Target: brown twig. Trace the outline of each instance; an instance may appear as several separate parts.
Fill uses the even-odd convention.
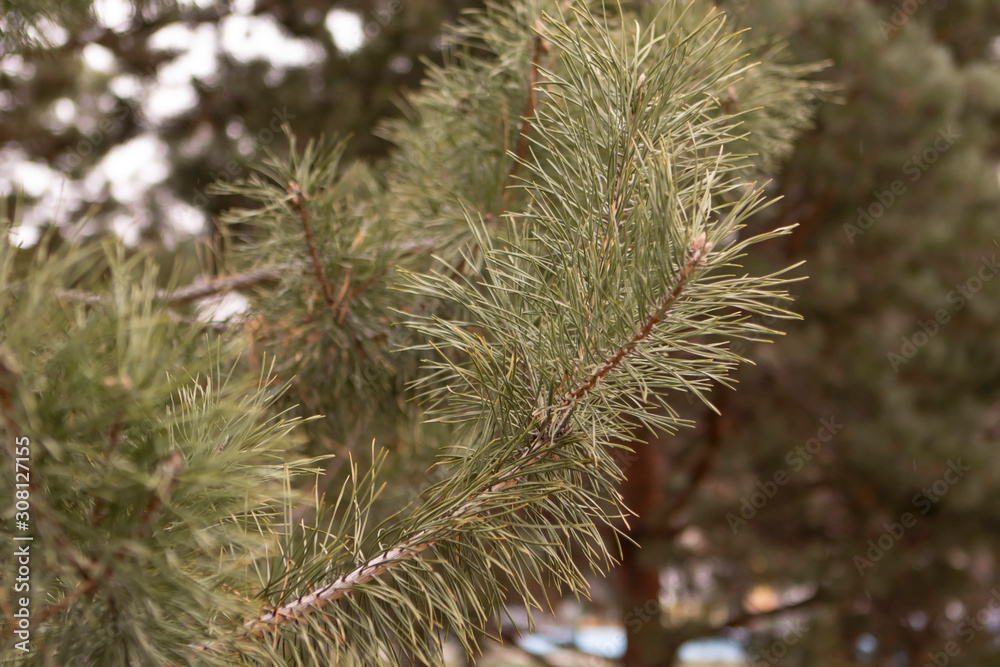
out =
[[[352,272],[351,267],[348,267],[344,273],[345,273],[341,288],[335,298],[335,302],[334,307],[340,309],[340,319],[342,320],[345,310],[344,298],[350,285],[350,281]]]
[[[35,627],[49,618],[63,611],[79,598],[81,595],[90,593],[96,587],[96,583],[95,579],[89,579],[82,582],[71,592],[58,602],[50,605],[30,616],[29,622],[32,627]],[[0,633],[0,642],[13,635],[16,624],[12,623]]]
[[[283,270],[290,268],[288,264],[269,268],[261,268],[242,273],[231,274],[213,279],[202,284],[191,285],[174,291],[160,290],[156,298],[172,305],[180,305],[230,292],[280,280]]]
[[[330,307],[335,309],[337,303],[333,295],[331,287],[327,280],[324,270],[319,258],[308,219],[305,203],[309,198],[294,181],[290,181],[288,191],[292,198],[292,202],[299,214],[303,228],[307,245],[317,278],[321,286],[325,300]]]
[[[259,268],[243,273],[237,273],[219,277],[203,283],[191,285],[174,290],[159,289],[154,298],[171,305],[181,305],[226,293],[280,280],[283,271],[289,269],[292,265],[280,265],[270,268]],[[110,298],[106,295],[72,289],[57,289],[53,292],[58,298],[90,305],[95,305],[107,302]],[[10,290],[16,293],[24,293],[26,286],[22,284],[10,286]]]
[[[533,41],[533,52],[530,67],[530,77],[527,97],[524,110],[522,114],[518,140],[515,149],[515,157],[505,182],[505,192],[502,200],[501,209],[506,210],[512,202],[515,191],[512,187],[514,179],[518,176],[527,153],[528,142],[532,119],[537,109],[537,89],[540,65],[542,55],[549,52],[549,47],[540,34],[536,34]]]

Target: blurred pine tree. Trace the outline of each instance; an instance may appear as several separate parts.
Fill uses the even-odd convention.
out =
[[[669,564],[672,579],[691,587],[705,561],[713,563],[715,602],[703,592],[698,595],[701,608],[750,610],[746,600],[757,600],[759,610],[803,599],[804,605],[782,623],[753,622],[740,637],[752,641],[752,658],[784,665],[849,665],[996,664],[996,615],[987,623],[998,576],[997,504],[1000,470],[996,453],[1000,399],[996,264],[1000,194],[997,178],[1000,8],[990,2],[719,2],[752,35],[785,35],[796,61],[832,60],[823,77],[838,85],[840,102],[819,106],[815,128],[802,135],[773,187],[784,199],[749,223],[757,232],[799,222],[785,246],[753,255],[757,272],[803,258],[810,278],[793,289],[802,320],[774,345],[743,349],[758,365],[739,371],[740,391],[719,398],[722,416],[693,411],[706,429],[681,435],[657,454],[674,461],[682,451],[704,452],[687,468],[709,467],[681,516],[640,522],[649,563]],[[664,645],[720,627],[705,614],[689,623],[668,619],[666,629],[652,628],[651,645]],[[670,505],[696,475],[682,474],[663,488],[647,517]],[[804,631],[790,635],[789,622]]]
[[[15,499],[2,530],[6,538],[31,537],[29,563],[5,560],[4,582],[16,581],[21,565],[31,570],[27,604],[3,591],[5,657],[33,664],[440,664],[442,640],[454,635],[472,655],[482,634],[512,599],[542,609],[549,591],[586,592],[588,572],[607,570],[619,553],[614,531],[624,518],[619,451],[645,429],[671,433],[686,423],[673,406],[680,394],[701,399],[739,365],[733,342],[765,340],[776,331],[760,322],[791,317],[783,308],[788,269],[749,274],[740,267],[750,246],[788,234],[789,227],[752,234],[743,225],[768,204],[758,179],[788,153],[817,87],[801,81],[811,68],[786,66],[776,50],[756,66],[720,11],[678,2],[638,13],[534,0],[491,9],[450,32],[447,65],[430,67],[427,85],[410,99],[412,120],[386,124],[381,133],[399,147],[383,170],[344,161],[345,145],[291,144],[288,157],[270,156],[252,177],[216,187],[256,205],[229,213],[223,223],[241,230],[212,264],[226,274],[181,288],[182,268],[164,280],[146,253],[125,253],[118,244],[41,244],[30,254],[4,243],[0,257],[0,416],[10,469],[23,457],[31,475],[21,488],[13,474],[0,481]],[[223,323],[203,323],[196,302],[236,290],[248,293],[248,311]],[[20,608],[30,610],[28,655],[17,648]],[[733,106],[755,96],[781,105],[774,111]],[[313,485],[307,477],[319,467],[327,473]]]

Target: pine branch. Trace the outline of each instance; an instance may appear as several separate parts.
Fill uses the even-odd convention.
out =
[[[565,425],[575,406],[594,391],[600,380],[619,367],[622,363],[669,313],[683,293],[687,284],[711,248],[703,231],[690,245],[687,260],[672,289],[654,313],[650,315],[637,332],[589,376],[551,408],[548,424],[522,452],[521,457],[529,459],[503,474],[507,479],[491,485],[471,500],[444,515],[444,519],[460,521],[488,508],[492,496],[517,484],[535,463],[544,458],[536,454],[546,446],[555,445],[560,438],[566,435]],[[407,559],[414,558],[435,545],[436,541],[430,538],[432,531],[425,528],[401,544],[380,554],[349,573],[341,576],[301,597],[261,616],[245,621],[243,628],[253,634],[260,634],[271,630],[289,620],[295,620],[341,598],[352,590],[391,570]]]
[[[326,529],[327,542],[270,569],[260,596],[271,599],[271,610],[245,619],[239,631],[295,653],[295,641],[313,642],[326,625],[341,632],[360,615],[375,627],[407,627],[428,613],[445,619],[425,631],[449,626],[465,637],[499,598],[498,571],[516,579],[514,590],[530,599],[526,580],[546,572],[572,586],[582,585],[567,540],[582,546],[591,565],[612,557],[603,543],[591,547],[597,523],[610,521],[608,506],[620,507],[612,485],[620,472],[600,445],[628,439],[628,418],[672,428],[681,423],[661,395],[667,389],[701,392],[713,381],[722,381],[740,359],[719,342],[702,342],[703,336],[743,337],[763,331],[737,310],[781,312],[761,299],[786,279],[728,274],[692,285],[717,240],[729,237],[761,204],[762,191],[739,180],[739,160],[721,150],[729,132],[706,112],[712,86],[727,85],[737,70],[728,54],[732,41],[714,41],[719,22],[710,17],[700,26],[701,44],[673,48],[652,29],[633,43],[607,34],[607,26],[580,11],[580,25],[556,23],[549,40],[560,51],[562,69],[553,67],[553,104],[538,109],[536,94],[529,93],[510,177],[523,174],[531,202],[516,223],[500,230],[483,216],[465,216],[472,239],[459,251],[464,262],[481,252],[486,268],[475,278],[457,276],[452,264],[442,259],[446,272],[409,273],[402,290],[456,307],[448,318],[421,315],[406,323],[429,342],[410,348],[439,351],[442,361],[427,363],[434,371],[413,383],[438,403],[431,413],[442,422],[468,425],[453,437],[455,476],[431,488],[435,495],[409,518],[368,532],[365,517],[334,513],[336,528]],[[388,637],[376,631],[358,637],[358,656],[379,649],[422,652],[418,635]],[[783,233],[784,229],[727,245],[711,256],[711,268],[733,267],[746,246]],[[536,39],[529,78],[536,90],[541,45]],[[720,195],[739,189],[739,202],[719,204]],[[648,411],[651,402],[667,408],[662,416]]]
[[[57,602],[46,606],[31,615],[30,620],[32,624],[41,623],[58,614],[69,609],[81,596],[90,595],[96,591],[98,582],[107,577],[112,571],[112,563],[102,565],[92,561],[82,563],[73,555],[73,550],[60,533],[53,531],[52,537],[64,555],[70,562],[74,571],[82,580],[70,592]],[[58,531],[58,525],[47,518],[47,514],[41,509],[41,500],[36,498],[32,510],[37,520],[48,522]],[[10,622],[8,627],[0,633],[0,641],[4,641],[12,635],[18,624]],[[119,552],[116,558],[120,558],[123,552]]]
[[[538,106],[537,95],[541,56],[550,52],[549,46],[540,34],[535,34],[532,41],[532,55],[529,67],[529,82],[527,88],[525,107],[521,115],[518,137],[512,164],[504,181],[504,189],[499,211],[483,213],[483,219],[488,223],[497,223],[509,209],[516,195],[516,180],[522,169],[528,151],[529,137],[533,119],[536,115]],[[464,274],[468,264],[464,257],[451,273],[451,277],[454,281]],[[475,258],[480,252],[480,247],[476,244],[469,249],[470,257]],[[507,144],[507,130],[504,129],[505,149]],[[536,30],[540,32],[542,28],[540,24],[536,24]],[[504,117],[506,126],[506,114]]]
[[[162,289],[155,291],[155,300],[171,305],[181,305],[260,285],[279,281],[285,271],[293,266],[289,264],[283,264],[272,267],[253,269],[247,272],[230,274],[213,279],[204,283],[191,285],[175,290]],[[89,305],[97,305],[111,301],[108,295],[81,290],[60,288],[53,291],[58,298]],[[8,287],[12,293],[23,293],[26,285],[18,284]],[[177,319],[186,323],[194,322],[177,314]]]
[[[299,214],[309,252],[317,278],[321,286],[324,297],[331,309],[336,310],[337,302],[332,293],[332,289],[326,278],[322,264],[318,256],[309,221],[305,203],[308,197],[294,181],[290,181],[288,185],[288,191],[291,196],[293,204]]]
[[[525,107],[521,117],[521,123],[513,163],[506,179],[505,191],[501,206],[502,211],[508,209],[516,191],[512,186],[520,171],[527,153],[528,143],[532,120],[537,108],[537,91],[540,63],[542,55],[549,52],[549,48],[541,34],[536,34],[533,39],[533,51],[530,66],[530,74]],[[541,30],[540,26],[536,29]]]

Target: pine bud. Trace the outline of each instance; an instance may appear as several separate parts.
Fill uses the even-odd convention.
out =
[[[704,230],[698,236],[690,242],[686,264],[688,268],[692,268],[700,262],[711,250],[713,244],[707,241],[707,235]]]

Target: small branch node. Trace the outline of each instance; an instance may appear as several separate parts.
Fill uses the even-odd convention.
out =
[[[331,308],[336,308],[336,301],[333,295],[332,289],[327,279],[316,248],[308,218],[308,214],[305,204],[309,199],[308,195],[302,191],[299,185],[293,181],[289,181],[288,189],[293,205],[299,214],[307,245],[317,278],[321,286],[324,298]]]

